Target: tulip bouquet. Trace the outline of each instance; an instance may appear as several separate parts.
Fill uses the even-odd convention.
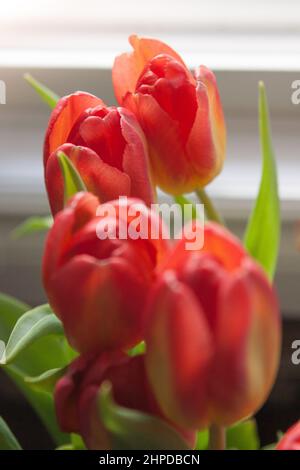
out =
[[[60,449],[251,449],[260,448],[253,415],[267,399],[275,380],[280,356],[281,324],[277,300],[272,281],[276,266],[280,234],[280,219],[275,162],[271,142],[266,96],[263,84],[259,86],[259,116],[262,157],[262,175],[258,195],[242,241],[231,234],[204,188],[221,172],[226,152],[226,132],[223,112],[215,75],[202,65],[192,74],[176,51],[160,41],[133,36],[129,38],[134,51],[116,57],[111,76],[119,107],[106,105],[101,99],[86,92],[77,92],[61,98],[31,77],[26,78],[53,109],[45,136],[43,161],[46,188],[53,218],[26,221],[18,230],[22,234],[41,229],[48,229],[43,259],[43,282],[49,304],[31,308],[3,294],[0,298],[0,333],[5,346],[1,360],[3,368],[22,390]],[[204,206],[205,224],[199,221],[196,210],[177,241],[165,237],[166,226],[153,206],[157,198],[157,187],[172,196],[183,208],[196,202],[187,193],[194,192]],[[277,449],[300,448],[298,423],[279,442]],[[1,448],[21,448],[5,423],[0,421]],[[155,228],[156,237],[128,236],[134,225]],[[190,251],[186,243],[196,234],[201,235],[202,245]]]

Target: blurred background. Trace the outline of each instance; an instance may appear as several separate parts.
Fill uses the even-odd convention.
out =
[[[50,111],[23,79],[24,73],[29,72],[62,96],[80,89],[99,95],[106,103],[115,103],[111,82],[111,69],[115,55],[129,49],[127,38],[130,33],[157,37],[167,42],[180,52],[188,64],[193,67],[202,63],[213,69],[217,76],[228,128],[228,155],[223,173],[207,189],[237,235],[242,234],[258,188],[261,162],[257,123],[257,82],[262,79],[266,83],[271,113],[274,145],[277,156],[282,210],[282,240],[278,271],[276,279],[284,321],[284,345],[279,379],[268,402],[258,416],[259,429],[263,443],[275,441],[277,430],[284,430],[300,416],[300,368],[291,363],[292,341],[300,338],[300,257],[297,246],[300,191],[300,107],[291,102],[293,80],[300,80],[300,2],[296,0],[209,0],[150,0],[87,0],[83,1],[71,0],[11,0],[0,4],[0,79],[6,83],[6,103],[0,105],[0,290],[34,305],[44,302],[45,298],[40,279],[40,266],[44,237],[38,234],[19,240],[12,239],[11,230],[27,216],[49,214],[43,183],[42,152],[43,137]],[[26,448],[47,447],[49,442],[38,421],[9,381],[1,373],[0,380],[0,414],[5,417]]]

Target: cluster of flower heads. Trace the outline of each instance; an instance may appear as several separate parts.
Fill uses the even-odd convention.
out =
[[[134,50],[116,58],[113,69],[113,84],[120,107],[107,107],[100,98],[80,91],[61,99],[52,113],[46,135],[44,150],[45,180],[54,223],[47,240],[43,262],[43,280],[50,304],[62,322],[69,342],[79,355],[56,385],[55,400],[58,418],[62,431],[80,433],[89,449],[109,449],[115,446],[99,405],[99,397],[104,386],[109,384],[114,401],[117,405],[155,417],[174,430],[188,447],[193,448],[197,430],[213,424],[227,426],[252,414],[264,403],[274,382],[279,360],[281,328],[276,296],[262,269],[252,260],[240,243],[229,231],[217,224],[207,223],[204,228],[194,220],[190,230],[203,230],[204,246],[187,252],[184,238],[173,243],[159,236],[155,239],[99,238],[99,205],[109,202],[121,214],[119,196],[128,196],[125,208],[126,223],[130,223],[130,208],[138,201],[144,205],[142,216],[146,223],[156,224],[159,234],[163,231],[162,222],[149,206],[154,201],[156,185],[175,196],[204,186],[220,172],[225,157],[226,135],[223,113],[215,78],[211,71],[201,65],[193,75],[176,52],[160,41],[132,36],[130,40]],[[64,153],[78,171],[87,189],[64,204],[64,182],[57,156]],[[131,350],[143,341],[143,351],[134,356]],[[113,222],[118,234],[120,217]]]

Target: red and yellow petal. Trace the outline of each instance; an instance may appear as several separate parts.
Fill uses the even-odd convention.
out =
[[[155,200],[154,190],[151,181],[150,166],[148,158],[148,153],[147,144],[143,132],[134,115],[124,108],[118,108],[120,116],[120,121],[121,131],[126,142],[126,144],[123,155],[123,171],[130,177],[131,185],[131,197],[134,197],[142,199],[148,207]]]
[[[151,165],[154,182],[162,188],[163,190],[172,194],[180,194],[191,191],[197,186],[196,181],[197,176],[191,172],[191,167],[185,156],[184,145],[180,137],[179,128],[179,124],[175,121],[163,110],[151,95],[136,94],[134,95],[127,95],[125,102],[125,106],[135,113],[147,137]]]
[[[233,274],[223,286],[223,290],[219,299],[219,314],[216,335],[216,341],[217,349],[215,366],[212,372],[211,394],[214,402],[215,422],[224,425],[229,425],[246,417],[256,412],[267,398],[275,379],[279,362],[281,337],[281,328],[276,297],[271,286],[258,266],[248,258],[244,262],[241,270]]]
[[[188,257],[192,252],[196,252],[204,254],[208,254],[215,258],[229,273],[239,268],[242,262],[247,256],[246,252],[238,239],[226,229],[217,223],[209,222],[205,223],[204,228],[202,222],[195,219],[192,223],[188,224],[184,227],[182,238],[176,243],[171,254],[162,265],[160,269],[173,269],[180,270]],[[187,250],[187,244],[197,238],[199,241],[200,248],[195,250]]]
[[[67,142],[68,136],[73,126],[81,114],[88,108],[100,105],[104,105],[103,101],[99,98],[88,93],[79,91],[75,93],[64,97],[59,100],[50,117],[44,143],[44,165],[45,165],[51,153],[57,149],[61,145]]]
[[[58,152],[64,152],[72,162],[78,171],[88,190],[97,196],[100,202],[105,202],[115,198],[120,195],[129,196],[131,192],[131,181],[129,175],[107,164],[92,150],[86,147],[81,147],[70,144],[64,144],[55,150],[50,156],[46,164],[45,179],[51,210],[54,215],[64,207],[64,185],[63,178],[57,157]]]
[[[204,186],[209,182],[221,171],[225,157],[226,151],[226,129],[222,106],[215,77],[211,71],[202,65],[197,69],[196,74],[197,85],[196,92],[198,105],[196,117],[188,139],[186,147],[187,157],[191,163],[199,179],[199,185]]]
[[[148,314],[148,324],[146,338],[147,349],[146,360],[147,368],[150,381],[160,406],[167,417],[179,425],[193,429],[206,426],[210,421],[210,415],[209,398],[207,393],[210,375],[210,366],[214,356],[214,347],[210,330],[203,312],[192,291],[177,280],[171,271],[167,271],[156,286],[149,304]]]
[[[136,35],[132,35],[128,38],[130,43],[133,48],[133,51],[129,53],[124,53],[117,57],[116,58],[113,67],[112,76],[114,89],[117,100],[119,104],[122,104],[125,96],[128,92],[133,93],[135,90],[136,84],[140,75],[148,61],[160,54],[167,54],[173,57],[178,61],[185,66],[184,62],[179,55],[174,50],[164,43],[156,39],[144,38],[140,38]]]

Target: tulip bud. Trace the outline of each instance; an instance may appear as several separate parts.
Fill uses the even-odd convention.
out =
[[[148,205],[153,201],[153,190],[149,178],[147,149],[143,133],[133,114],[124,108],[106,107],[102,101],[94,96],[86,93],[77,92],[60,100],[51,115],[45,139],[44,150],[44,158],[45,180],[50,204],[53,215],[63,208],[63,180],[57,159],[58,152],[64,152],[75,166],[88,190],[97,196],[103,202],[116,198],[120,195],[139,197]]]
[[[237,240],[221,226],[209,223],[204,228],[204,245],[201,251],[184,251],[185,239],[179,242],[165,263],[151,295],[148,308],[148,322],[146,340],[147,350],[146,359],[149,378],[159,403],[165,415],[182,426],[201,428],[212,424],[228,426],[254,413],[265,401],[275,380],[279,360],[281,331],[277,301],[273,290],[262,270],[249,256]]]
[[[276,447],[276,450],[300,450],[300,421],[298,421],[298,422],[288,429],[288,430],[280,440]]]
[[[214,74],[204,66],[199,67],[193,76],[177,53],[160,41],[130,36],[130,42],[135,50],[130,54],[123,54],[116,59],[113,69],[113,80],[116,96],[120,104],[131,110],[137,116],[148,142],[153,181],[165,191],[176,195],[192,191],[207,184],[221,171],[226,152],[226,132],[222,107]]]
[[[115,435],[109,430],[99,402],[99,394],[104,383],[109,383],[112,389],[113,399],[117,406],[141,412],[146,415],[140,415],[140,422],[135,432],[143,433],[149,420],[147,416],[157,416],[161,421],[162,425],[167,424],[158,406],[146,376],[143,355],[130,358],[120,352],[113,352],[87,359],[83,357],[78,358],[70,365],[66,374],[56,385],[55,392],[55,401],[56,411],[60,427],[63,431],[80,433],[89,449],[109,449],[116,448]],[[172,432],[180,432],[181,436],[191,447],[195,441],[195,432],[176,429]],[[138,436],[132,436],[133,430],[125,427],[125,438],[134,443]],[[123,413],[120,428],[127,418]],[[155,433],[160,433],[159,426]],[[153,436],[157,440],[160,436]],[[131,436],[127,436],[127,431]]]
[[[69,202],[66,208],[57,215],[53,226],[48,235],[43,261],[43,275],[44,285],[52,308],[63,323],[70,344],[81,353],[92,353],[115,348],[129,348],[143,339],[144,321],[144,304],[146,296],[155,274],[156,267],[164,253],[168,249],[166,241],[161,238],[161,220],[140,201],[129,199],[122,205],[119,200],[111,202],[108,208],[115,209],[115,216],[106,217],[97,198],[89,193],[78,193]],[[143,210],[138,220],[157,225],[158,239],[132,239],[128,237],[121,239],[118,234],[122,225],[127,230],[131,220],[127,215],[138,202]],[[109,229],[116,234],[105,233],[108,221]],[[96,217],[96,209],[100,215]]]

